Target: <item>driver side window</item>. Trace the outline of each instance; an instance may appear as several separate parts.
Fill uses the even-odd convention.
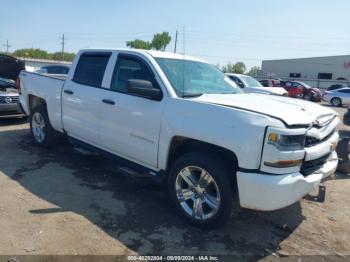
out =
[[[124,56],[119,56],[113,73],[110,89],[119,92],[123,93],[127,93],[128,80],[132,79],[137,80],[144,80],[152,82],[153,84],[155,83],[153,75],[145,64],[140,60],[135,58]]]

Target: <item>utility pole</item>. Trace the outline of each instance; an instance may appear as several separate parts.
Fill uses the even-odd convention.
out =
[[[175,42],[174,53],[176,53],[177,43],[178,36],[178,32],[176,29]]]
[[[2,45],[5,47],[6,51],[7,54],[9,51],[9,47],[10,49],[11,45],[10,46],[8,40],[6,40],[6,44]]]
[[[62,38],[61,46],[62,44],[62,61],[64,61],[64,55],[65,41],[65,36],[63,33],[61,40]]]

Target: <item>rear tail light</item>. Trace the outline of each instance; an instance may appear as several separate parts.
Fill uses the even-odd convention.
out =
[[[16,80],[16,88],[19,94],[21,94],[21,89],[20,80],[18,77]]]

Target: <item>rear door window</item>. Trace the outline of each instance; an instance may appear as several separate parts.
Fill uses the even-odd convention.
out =
[[[81,55],[74,73],[73,81],[81,84],[96,87],[101,87],[102,82],[105,70],[110,57],[111,53],[107,52],[105,53],[100,52],[96,53],[84,53]]]

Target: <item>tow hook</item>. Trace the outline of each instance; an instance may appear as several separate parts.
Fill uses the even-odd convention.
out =
[[[326,186],[322,183],[320,183],[318,187],[318,194],[316,196],[312,195],[309,194],[304,197],[304,199],[309,201],[323,203],[325,201],[326,195]]]

